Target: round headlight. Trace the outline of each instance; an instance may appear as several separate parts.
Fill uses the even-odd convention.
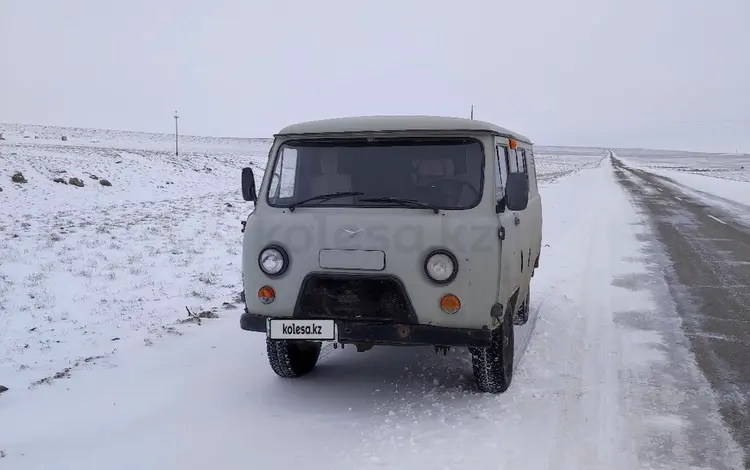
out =
[[[279,247],[269,247],[260,252],[259,258],[259,266],[264,273],[270,276],[277,276],[283,273],[286,268],[288,263],[288,259],[285,252]]]
[[[446,284],[452,281],[456,277],[458,267],[456,258],[450,253],[443,250],[433,252],[427,258],[425,264],[425,271],[428,277],[433,281],[439,284]]]

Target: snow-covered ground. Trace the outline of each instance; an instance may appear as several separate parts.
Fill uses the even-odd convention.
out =
[[[615,150],[616,156],[629,166],[647,171],[651,173],[669,178],[681,186],[682,190],[703,203],[721,208],[738,220],[750,225],[750,154],[710,154],[628,149]]]
[[[539,184],[543,186],[553,183],[565,176],[583,169],[597,167],[608,154],[606,149],[594,148],[545,147],[538,145],[535,149],[535,160],[537,167]]]
[[[82,131],[80,141],[52,141],[63,130],[46,129],[47,142],[1,127],[7,141],[0,141],[0,383],[11,389],[0,395],[0,466],[20,470],[56,467],[77,469],[279,468],[344,469],[388,468],[629,469],[741,468],[741,452],[719,419],[713,395],[686,346],[646,226],[614,178],[604,149],[538,148],[538,164],[544,208],[544,244],[540,269],[532,282],[532,320],[519,330],[516,378],[508,393],[496,397],[473,392],[469,357],[463,350],[437,356],[431,348],[377,348],[365,353],[326,347],[316,373],[301,380],[281,380],[268,367],[263,336],[239,330],[240,222],[252,208],[240,198],[239,177],[241,166],[263,167],[268,140],[195,138],[195,144],[181,143],[181,156],[171,154],[168,138],[111,132]],[[84,180],[84,188],[51,181],[59,174]],[[644,316],[661,318],[647,331],[636,320]],[[21,171],[28,182],[11,183],[12,174]],[[113,186],[103,186],[89,175],[109,179]],[[187,311],[210,318],[190,321]],[[634,287],[633,276],[647,280]]]
[[[667,171],[673,174],[698,175],[707,176],[720,179],[738,181],[750,182],[750,154],[716,154],[693,152],[665,151],[638,149],[613,149],[618,156],[648,168]]]
[[[71,142],[42,143],[36,139],[29,140],[5,131],[5,141],[0,141],[0,265],[0,384],[16,389],[76,367],[83,367],[94,359],[134,345],[149,344],[163,335],[181,334],[175,323],[188,318],[187,308],[194,313],[238,307],[239,278],[240,222],[248,215],[248,206],[241,200],[239,188],[239,167],[264,162],[268,144],[238,140],[234,146],[212,151],[204,149],[220,144],[204,138],[202,149],[183,144],[183,152],[177,157],[168,151],[153,150],[153,140],[146,134],[139,140],[109,142],[116,147],[102,147],[110,133],[94,134],[101,146],[95,147]],[[12,183],[12,176],[20,171],[27,183]],[[68,183],[73,176],[83,181],[83,188]],[[105,178],[112,186],[99,184]]]

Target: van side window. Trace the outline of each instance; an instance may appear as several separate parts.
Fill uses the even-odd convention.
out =
[[[517,149],[510,149],[509,151],[509,155],[508,164],[509,172],[517,172],[519,167],[518,164]]]
[[[501,200],[505,194],[505,184],[509,170],[509,160],[510,160],[508,148],[503,145],[496,145],[496,158],[497,162],[496,167],[496,199]]]
[[[522,170],[527,176],[527,180],[528,178],[528,167],[525,149],[521,148],[518,153],[519,155],[519,160],[518,165],[519,171]]]
[[[536,172],[535,161],[535,157],[532,149],[529,152],[528,164],[529,168],[529,175],[530,187],[536,191],[538,190],[537,176]]]
[[[269,195],[273,200],[277,200],[281,198],[292,198],[295,194],[297,168],[297,150],[293,148],[283,148],[280,155],[278,157],[274,167],[270,183]]]

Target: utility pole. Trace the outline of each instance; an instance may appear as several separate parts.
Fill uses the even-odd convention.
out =
[[[470,119],[474,120],[474,106],[472,103],[471,108],[471,110]]]
[[[179,116],[176,110],[174,116],[175,122],[175,155],[177,156],[179,155],[178,148],[178,122]]]

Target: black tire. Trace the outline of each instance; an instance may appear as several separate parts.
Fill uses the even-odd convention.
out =
[[[297,378],[305,375],[311,372],[315,367],[319,358],[322,346],[322,343],[316,342],[303,342],[283,340],[275,340],[267,339],[267,352],[269,363],[273,371],[279,376],[285,378]]]
[[[526,324],[529,318],[530,310],[530,285],[525,299],[525,300],[517,310],[516,314],[514,316],[514,325],[519,326]]]
[[[506,391],[512,383],[514,354],[514,328],[512,315],[506,315],[502,324],[492,331],[492,345],[487,348],[472,348],[471,352],[472,356],[473,374],[477,387],[481,392],[498,394]]]

